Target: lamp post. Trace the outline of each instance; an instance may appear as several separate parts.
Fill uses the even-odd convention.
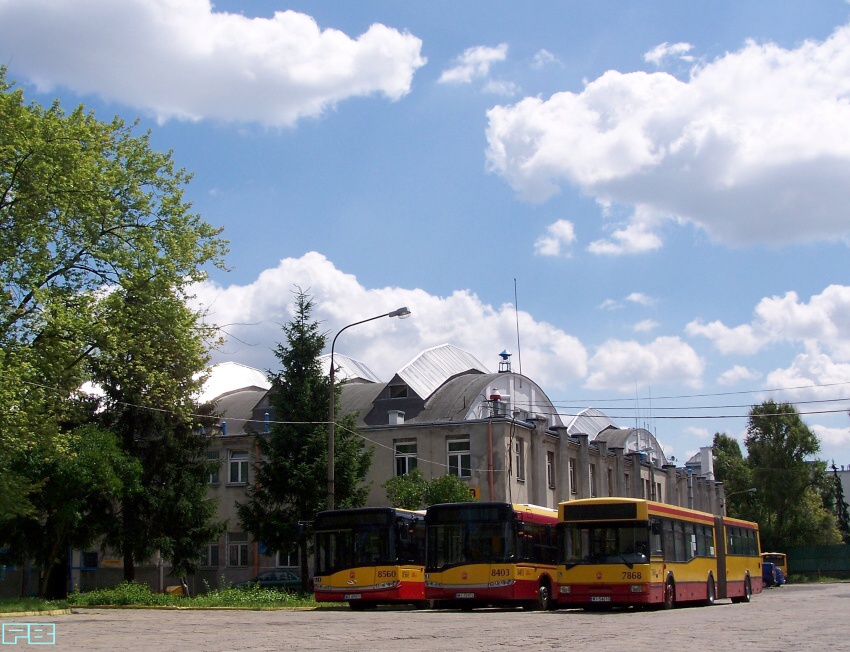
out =
[[[354,326],[385,317],[396,317],[403,319],[411,315],[411,311],[406,307],[401,307],[396,310],[346,325],[338,331],[332,341],[329,376],[329,408],[328,431],[328,440],[327,444],[328,450],[327,493],[327,510],[334,509],[335,482],[334,477],[334,454],[335,432],[335,385],[334,352],[336,340],[342,332]]]

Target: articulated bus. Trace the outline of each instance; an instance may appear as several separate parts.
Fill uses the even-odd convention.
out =
[[[353,610],[373,608],[380,604],[410,603],[420,607],[425,607],[424,584],[425,530],[424,512],[390,508],[362,508],[319,512],[314,522],[315,556],[314,596],[317,602],[347,602]]]
[[[623,498],[596,498],[560,503],[558,531],[558,602],[561,607],[579,606],[590,610],[616,606],[661,606],[671,608],[684,602],[712,605],[717,598],[731,598],[733,602],[749,602],[753,593],[762,592],[762,577],[757,524],[646,500]]]
[[[439,607],[467,609],[489,605],[547,609],[556,606],[554,599],[556,549],[555,528],[558,513],[554,510],[536,506],[494,502],[441,504],[428,507],[426,514],[427,543],[426,560],[425,597]]]

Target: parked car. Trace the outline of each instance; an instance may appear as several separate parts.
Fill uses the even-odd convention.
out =
[[[251,580],[236,584],[236,588],[249,588],[254,586],[282,590],[290,590],[295,591],[300,590],[302,585],[300,574],[294,570],[286,569],[279,569],[261,573]]]

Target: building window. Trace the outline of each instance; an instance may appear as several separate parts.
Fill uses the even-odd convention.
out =
[[[448,474],[463,478],[471,477],[470,439],[467,438],[463,439],[447,440],[447,454]]]
[[[518,481],[525,481],[525,465],[524,444],[524,440],[521,438],[517,438],[514,443],[515,453],[516,475]]]
[[[98,551],[85,551],[81,553],[81,559],[80,564],[82,569],[96,569],[98,566]]]
[[[652,499],[651,492],[651,484],[649,479],[645,479],[643,483],[644,498],[648,499]]]
[[[229,453],[229,471],[228,482],[231,484],[245,484],[248,480],[248,469],[249,453],[245,450],[231,450]]]
[[[275,558],[275,565],[278,567],[291,567],[295,568],[299,567],[298,552],[289,552],[289,553],[278,551]]]
[[[249,546],[247,533],[228,533],[228,567],[248,567],[248,548]]]
[[[394,442],[395,458],[395,472],[396,476],[402,476],[407,474],[417,468],[417,442],[414,440],[404,440]]]
[[[609,498],[614,496],[615,489],[613,485],[613,474],[610,468],[607,471],[607,476],[608,494]]]
[[[660,482],[656,484],[656,493],[653,499],[659,502],[663,502],[662,491],[662,486]]]
[[[596,486],[596,465],[592,463],[589,466],[589,472],[590,494],[591,497],[596,497],[597,493]]]
[[[405,385],[393,385],[388,388],[389,392],[389,396],[391,399],[406,398],[408,397],[408,387]]]
[[[629,473],[624,473],[624,494],[627,498],[632,495],[632,489],[630,483],[630,477]]]
[[[211,466],[207,484],[216,485],[220,484],[220,455],[219,451],[206,451],[206,458],[210,463]],[[212,466],[213,462],[216,466]]]
[[[546,456],[546,461],[547,481],[549,489],[555,489],[555,457],[554,452],[547,451]]]
[[[570,492],[573,494],[577,494],[576,466],[576,462],[575,459],[569,459],[569,476]]]
[[[218,568],[220,564],[219,557],[219,544],[217,543],[206,546],[204,556],[202,559],[201,564],[203,567]]]

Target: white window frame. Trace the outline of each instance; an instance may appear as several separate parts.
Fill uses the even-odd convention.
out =
[[[204,552],[204,556],[202,560],[202,567],[207,568],[218,568],[220,565],[220,546],[218,542],[207,545]]]
[[[596,480],[597,482],[596,473],[596,465],[593,463],[589,463],[589,473],[590,495],[592,497],[596,497],[597,493]]]
[[[576,470],[576,459],[569,459],[569,472],[570,494],[577,494],[578,492]]]
[[[220,484],[221,456],[219,451],[206,450],[206,459],[211,462],[214,461],[218,464],[215,469],[210,471],[208,478],[208,484],[212,485],[216,485]]]
[[[300,567],[298,551],[294,551],[289,553],[282,553],[281,551],[277,551],[275,558],[275,566],[279,568],[298,568]]]
[[[395,477],[405,475],[417,468],[417,464],[418,448],[416,439],[403,439],[394,442]],[[412,450],[400,450],[404,447],[412,447]]]
[[[228,533],[227,560],[227,566],[234,568],[240,567],[243,568],[249,566],[249,538],[247,533],[236,532],[232,533]]]
[[[515,440],[514,445],[516,476],[518,482],[525,482],[525,452],[524,439],[517,437]]]
[[[248,469],[250,454],[248,450],[242,449],[234,449],[228,451],[228,485],[243,485],[248,483]]]
[[[447,464],[448,474],[456,476],[460,478],[471,478],[471,450],[469,437],[449,439],[446,440]],[[464,449],[458,447],[466,445]]]
[[[546,464],[547,482],[549,489],[556,489],[555,476],[555,453],[551,451],[546,451]]]

